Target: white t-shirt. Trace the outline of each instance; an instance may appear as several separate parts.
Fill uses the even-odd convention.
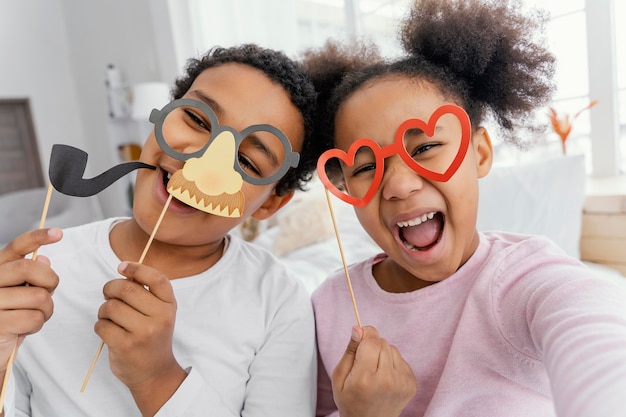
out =
[[[299,280],[291,276],[273,255],[238,238],[232,237],[222,258],[210,269],[198,275],[171,281],[178,305],[172,350],[179,364],[187,369],[189,375],[156,416],[310,416],[314,414],[316,364],[314,323],[310,298]],[[106,346],[95,367],[85,391],[81,393],[80,388],[101,340],[92,330],[103,300],[102,289],[105,283],[120,276],[116,269],[120,262],[109,245],[109,230],[116,218],[65,230],[62,242],[41,248],[39,253],[48,256],[61,281],[54,294],[54,314],[41,331],[26,338],[18,353],[14,367],[16,386],[16,416],[53,417],[140,416],[129,390],[110,371]]]

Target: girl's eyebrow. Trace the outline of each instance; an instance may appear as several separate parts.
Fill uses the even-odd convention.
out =
[[[198,90],[192,90],[189,94],[195,98],[203,102],[211,108],[216,115],[223,114],[224,110],[216,101],[207,95],[203,92]]]
[[[371,148],[369,148],[366,146],[360,146],[362,147],[358,148],[355,154],[355,158],[359,156],[360,155],[366,155],[366,156],[371,154]]]
[[[410,128],[405,132],[404,136],[414,136],[425,135],[425,134],[424,130],[417,128]],[[444,127],[438,124],[435,128],[434,132],[439,132]]]
[[[417,128],[411,128],[406,131],[404,136],[410,135],[414,136],[423,135],[424,133],[425,132],[421,129]]]

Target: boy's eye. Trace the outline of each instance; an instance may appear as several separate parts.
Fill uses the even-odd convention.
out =
[[[210,142],[212,135],[212,127],[211,122],[208,116],[198,109],[188,106],[181,106],[175,108],[169,112],[163,121],[162,132],[165,143],[169,148],[181,151],[184,149],[187,154],[198,150]]]
[[[259,169],[254,165],[253,161],[244,155],[240,153],[239,152],[238,158],[239,164],[244,171],[248,172],[251,176],[260,177],[261,177],[261,173]]]
[[[210,123],[204,121],[204,119],[192,111],[188,109],[184,110],[186,116],[191,120],[191,122],[195,124],[208,132],[211,132],[211,128]]]
[[[283,145],[279,138],[272,134],[262,131],[254,131],[243,138],[238,148],[238,161],[241,169],[252,177],[261,178],[268,178],[277,172],[283,164],[284,154]]]

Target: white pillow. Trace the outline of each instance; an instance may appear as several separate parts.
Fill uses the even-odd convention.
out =
[[[252,242],[273,252],[302,280],[306,287],[311,293],[333,271],[342,269],[344,259],[347,265],[362,260],[381,251],[360,225],[352,207],[331,194],[330,198],[344,256],[342,259],[331,218],[325,190],[321,182],[315,177],[308,185],[309,191],[302,192],[298,191],[292,200],[271,218],[275,225],[269,225],[264,221],[259,236]]]
[[[334,230],[323,188],[313,187],[308,191],[298,193],[276,216],[278,232],[272,246],[272,251],[279,257],[291,251],[329,239],[334,236]]]
[[[584,155],[571,155],[539,162],[507,167],[494,167],[488,175],[479,181],[480,190],[478,220],[477,225],[479,230],[496,230],[547,236],[561,247],[565,252],[574,257],[580,258],[580,241],[583,206],[585,197],[585,181],[586,177]]]

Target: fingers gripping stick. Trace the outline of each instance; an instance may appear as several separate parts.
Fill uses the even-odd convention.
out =
[[[12,370],[12,366],[16,355],[18,344],[18,340],[17,338],[11,354],[8,360],[4,378],[2,386],[0,393],[0,410],[3,410],[4,404],[4,400],[10,376]],[[45,219],[46,219],[52,192],[53,189],[52,184],[50,184],[47,192],[43,210],[41,216],[39,225],[39,229],[43,228],[45,223]],[[31,260],[35,260],[37,257],[37,249],[33,253]],[[27,286],[30,284],[26,283],[25,285]]]
[[[173,196],[170,194],[165,204],[149,238],[145,246],[141,256],[138,263],[143,263],[144,259],[159,227],[168,208]],[[104,341],[101,341],[99,346],[93,359],[86,376],[81,387],[80,392],[84,392],[94,368],[104,347]]]

